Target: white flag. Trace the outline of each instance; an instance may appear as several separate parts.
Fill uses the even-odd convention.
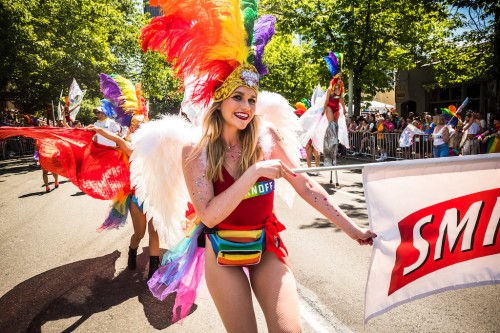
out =
[[[363,171],[363,180],[371,230],[376,233],[366,290],[365,309],[365,322],[398,305],[442,291],[486,284],[500,284],[500,153],[468,156],[439,158],[411,161],[400,161],[366,166]]]
[[[80,104],[83,99],[84,96],[86,91],[82,91],[79,86],[76,80],[77,79],[73,79],[69,92],[69,99],[70,103],[69,107],[70,111],[70,115],[71,119],[76,119],[76,117],[80,109]]]

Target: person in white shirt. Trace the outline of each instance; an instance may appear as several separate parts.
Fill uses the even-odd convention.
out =
[[[97,107],[92,110],[96,116],[98,120],[94,124],[94,126],[101,128],[111,133],[116,134],[120,133],[120,126],[112,119],[108,118],[104,112],[101,107]],[[106,145],[108,146],[115,147],[116,143],[106,138],[99,134],[94,135],[94,141],[100,144]]]
[[[479,154],[479,142],[477,136],[481,130],[480,125],[477,124],[476,119],[476,114],[472,113],[468,113],[466,117],[466,124],[463,129],[463,130],[466,135],[465,140],[463,143],[463,149],[462,151],[463,155],[474,155]]]

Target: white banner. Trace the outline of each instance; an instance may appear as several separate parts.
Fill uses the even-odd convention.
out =
[[[86,92],[81,90],[75,78],[73,80],[69,90],[69,99],[70,103],[69,107],[70,111],[70,115],[71,119],[76,119],[76,117],[80,109],[80,105]]]
[[[442,291],[484,284],[500,283],[500,154],[479,155],[430,159],[411,161],[400,161],[366,166],[363,171],[363,181],[371,229],[378,235],[374,243],[366,290],[365,305],[365,323],[372,318],[398,305]]]

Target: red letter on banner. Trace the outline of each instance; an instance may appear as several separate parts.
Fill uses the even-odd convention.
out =
[[[401,288],[422,277],[437,270],[462,262],[478,258],[500,253],[500,243],[497,242],[500,222],[500,188],[471,194],[443,202],[420,210],[409,215],[398,223],[399,230],[401,237],[401,243],[396,251],[396,260],[392,273],[388,296]]]

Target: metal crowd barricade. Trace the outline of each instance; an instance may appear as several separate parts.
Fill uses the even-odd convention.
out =
[[[36,145],[36,140],[32,138],[20,137],[11,137],[13,138],[4,139],[0,140],[0,158],[5,159],[10,156],[21,156],[29,154],[34,154]]]
[[[433,149],[432,139],[430,135],[416,135],[414,136],[410,147],[400,147],[399,141],[401,133],[397,132],[393,133],[369,133],[351,132],[349,135],[349,139],[350,147],[347,153],[367,157],[373,160],[380,157],[383,152],[388,159],[396,160],[407,159],[419,159],[432,157]]]
[[[35,150],[36,142],[33,138],[22,137],[20,138],[21,144],[22,153],[23,155],[30,154],[34,154]]]

